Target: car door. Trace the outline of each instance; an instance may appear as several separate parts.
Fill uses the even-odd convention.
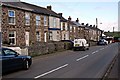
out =
[[[6,71],[4,72],[9,71],[11,71],[19,68],[21,64],[20,61],[21,63],[21,59],[18,57],[16,52],[10,49],[2,49],[2,50],[4,54],[2,57],[3,71],[3,72]]]

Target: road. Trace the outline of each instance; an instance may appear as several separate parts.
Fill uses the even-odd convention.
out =
[[[107,69],[109,65],[115,56],[118,52],[118,45],[117,43],[113,43],[105,46],[96,46],[90,47],[90,49],[86,51],[74,51],[70,50],[62,52],[58,52],[54,54],[50,54],[33,58],[33,63],[29,70],[23,70],[8,74],[9,75],[4,75],[3,78],[32,78],[36,79],[41,78],[102,78],[102,77]]]

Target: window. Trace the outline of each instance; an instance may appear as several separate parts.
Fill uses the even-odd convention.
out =
[[[30,14],[29,13],[25,13],[25,23],[26,25],[30,25]]]
[[[77,28],[74,27],[74,33],[76,30],[75,29]]]
[[[36,25],[39,26],[40,24],[40,16],[36,16]]]
[[[65,23],[63,23],[63,30],[65,30]]]
[[[16,43],[16,32],[14,31],[10,31],[9,34],[9,41],[10,45],[15,45]]]
[[[47,18],[48,17],[44,16],[44,26],[47,26]]]
[[[49,34],[49,38],[51,41],[53,37],[52,36],[52,32],[50,32]]]
[[[56,26],[56,18],[53,18],[53,25],[55,29]]]
[[[65,30],[68,30],[68,27],[66,22],[65,25]]]
[[[38,31],[37,30],[36,35],[37,41],[41,41],[40,36],[40,32]]]
[[[8,20],[9,24],[15,24],[15,11],[11,10],[9,10],[8,13]]]
[[[78,28],[78,32],[80,33],[80,28]]]
[[[72,32],[72,26],[70,26],[70,32]]]
[[[61,22],[61,30],[63,30],[63,22]]]
[[[15,55],[16,53],[16,52],[8,49],[4,49],[3,51],[5,54],[6,55]]]

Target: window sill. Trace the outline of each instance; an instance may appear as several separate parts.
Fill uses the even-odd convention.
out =
[[[25,26],[30,26],[30,24],[25,24]]]
[[[7,23],[10,25],[15,25],[15,23]]]

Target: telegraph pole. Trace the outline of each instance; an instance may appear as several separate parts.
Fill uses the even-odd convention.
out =
[[[113,34],[114,32],[115,26],[114,28],[113,26]]]
[[[97,36],[97,42],[98,40],[98,28],[97,30],[98,26],[98,19],[96,17],[96,24]]]

